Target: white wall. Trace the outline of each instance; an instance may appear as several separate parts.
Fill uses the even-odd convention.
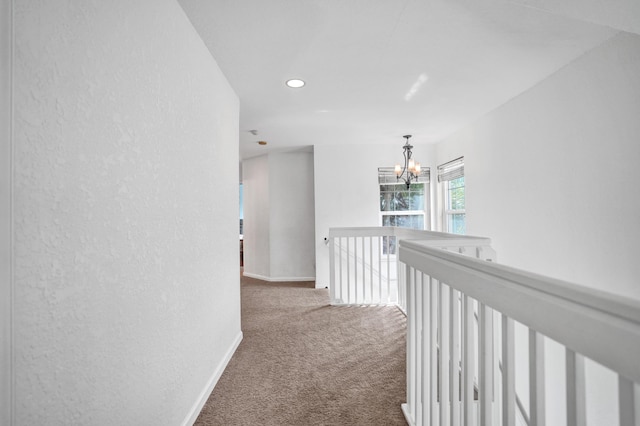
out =
[[[501,263],[635,298],[640,299],[640,244],[640,198],[634,184],[640,180],[640,142],[640,36],[622,33],[579,58],[533,88],[438,145],[439,162],[465,155],[468,234],[491,237]],[[615,381],[589,364],[590,383],[587,405],[591,424],[612,424],[616,422]],[[563,382],[547,386],[549,416],[557,416],[549,424],[562,420]],[[549,363],[549,378],[557,382],[564,372],[561,361]],[[556,360],[562,356],[562,352],[552,345],[547,352]]]
[[[244,273],[260,277],[270,277],[270,225],[269,166],[267,155],[253,158],[242,162],[242,171],[244,211],[243,233],[244,237]]]
[[[640,264],[636,260],[640,251],[637,242],[640,236],[640,198],[632,186],[640,177],[640,145],[638,141],[640,124],[640,36],[623,33],[583,56],[538,85],[439,145],[438,158],[442,161],[461,155],[465,155],[468,233],[491,236],[502,263],[640,299]]]
[[[314,147],[316,242],[316,287],[323,288],[329,286],[329,263],[328,248],[324,241],[328,234],[329,228],[340,227],[380,226],[378,167],[391,167],[403,161],[403,149],[404,141],[400,135],[397,142],[383,145],[326,145]],[[433,175],[435,160],[433,145],[414,144],[413,157],[425,167],[431,167]]]
[[[12,2],[8,0],[1,0],[0,5],[0,425],[11,425],[11,390],[12,386],[11,349],[12,318],[11,305],[12,282],[11,271],[11,177],[11,107],[12,103],[11,88],[12,48]]]
[[[244,211],[244,275],[269,281],[288,281],[315,280],[314,207],[314,186],[313,153],[304,151],[274,153],[243,161]]]
[[[15,424],[67,424],[175,425],[191,421],[241,338],[238,261],[238,99],[175,0],[143,0],[106,2],[15,0],[15,104],[15,135],[13,140],[14,322]]]
[[[270,245],[271,277],[285,280],[306,278],[310,280],[315,280],[314,201],[314,169],[312,152],[290,152],[269,155],[269,196],[271,201],[270,208]]]

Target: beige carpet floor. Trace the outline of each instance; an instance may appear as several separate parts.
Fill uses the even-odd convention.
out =
[[[396,307],[330,307],[327,289],[314,289],[313,283],[270,283],[242,277],[242,326],[244,338],[197,419],[195,425],[278,425],[406,425],[400,406],[406,401],[405,341],[406,319]]]

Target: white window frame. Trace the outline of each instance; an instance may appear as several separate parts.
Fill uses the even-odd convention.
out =
[[[465,214],[465,230],[466,228],[466,209],[447,209],[446,207],[450,205],[450,201],[449,196],[450,193],[449,188],[450,181],[446,181],[442,183],[444,184],[443,193],[444,202],[443,204],[444,208],[443,215],[443,227],[447,233],[453,233],[449,226],[450,222],[450,217],[461,214]],[[465,182],[465,199],[466,197],[466,180]]]
[[[430,168],[423,168],[418,181],[411,184],[423,184],[424,192],[424,210],[418,210],[384,211],[380,210],[380,193],[382,185],[403,185],[406,189],[406,185],[403,181],[396,178],[395,171],[393,167],[378,168],[378,200],[379,220],[380,226],[384,226],[384,216],[398,216],[421,215],[423,218],[423,230],[427,230],[431,229],[430,210],[431,203],[430,190]],[[388,253],[389,258],[394,258],[397,254],[394,249],[393,253]]]
[[[380,203],[378,203],[379,217],[379,224],[384,227],[384,216],[419,215],[423,215],[423,230],[431,230],[431,199],[430,168],[423,168],[417,182],[412,183],[423,184],[424,190],[424,210],[386,211],[380,210]],[[378,196],[382,185],[406,185],[403,181],[396,178],[394,167],[382,167],[378,169]]]
[[[438,182],[443,185],[441,186],[442,200],[442,232],[453,233],[450,224],[454,215],[465,214],[465,231],[466,229],[466,209],[451,209],[447,207],[450,206],[449,192],[450,188],[449,186],[451,181],[461,177],[465,178],[464,171],[464,157],[461,157],[438,166]],[[466,204],[466,178],[465,180],[465,206]]]

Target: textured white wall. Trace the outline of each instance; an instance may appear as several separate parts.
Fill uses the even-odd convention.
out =
[[[316,286],[323,288],[329,286],[329,250],[323,239],[328,236],[329,228],[340,227],[380,226],[378,167],[391,167],[403,161],[403,150],[404,140],[400,134],[396,141],[391,141],[385,145],[331,145],[314,147],[316,244]],[[430,167],[433,172],[435,146],[414,143],[413,156],[425,167]]]
[[[292,152],[290,153],[278,153],[269,155],[269,196],[271,201],[270,206],[270,276],[274,279],[280,280],[297,279],[315,280],[314,201],[313,152]]]
[[[238,255],[238,99],[175,0],[143,0],[106,2],[15,0],[15,47],[14,230],[15,392],[16,424],[62,424],[175,425],[189,419],[240,338]]]
[[[640,145],[638,141],[640,125],[640,36],[622,33],[568,65],[541,83],[437,146],[440,161],[465,155],[468,233],[491,237],[501,263],[640,299],[640,264],[637,260],[640,255],[640,198],[634,186],[640,179]],[[587,406],[591,417],[590,424],[616,424],[615,386],[604,386],[614,382],[590,363],[588,370],[591,376]],[[563,419],[563,382],[547,387],[549,412],[556,417],[548,424],[559,424]],[[562,377],[563,366],[562,361],[549,364],[550,378]],[[550,345],[549,352],[554,360],[560,359],[562,352]]]
[[[11,270],[11,142],[11,106],[12,102],[11,89],[12,47],[12,4],[10,0],[0,0],[0,7],[0,424],[5,425],[11,424],[11,316],[11,289],[12,285]]]

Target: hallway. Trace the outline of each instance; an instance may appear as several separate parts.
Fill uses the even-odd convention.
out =
[[[273,283],[242,277],[242,326],[244,338],[199,416],[195,425],[406,425],[400,406],[405,400],[405,316],[395,307],[330,307],[327,290],[314,288],[312,283]]]

